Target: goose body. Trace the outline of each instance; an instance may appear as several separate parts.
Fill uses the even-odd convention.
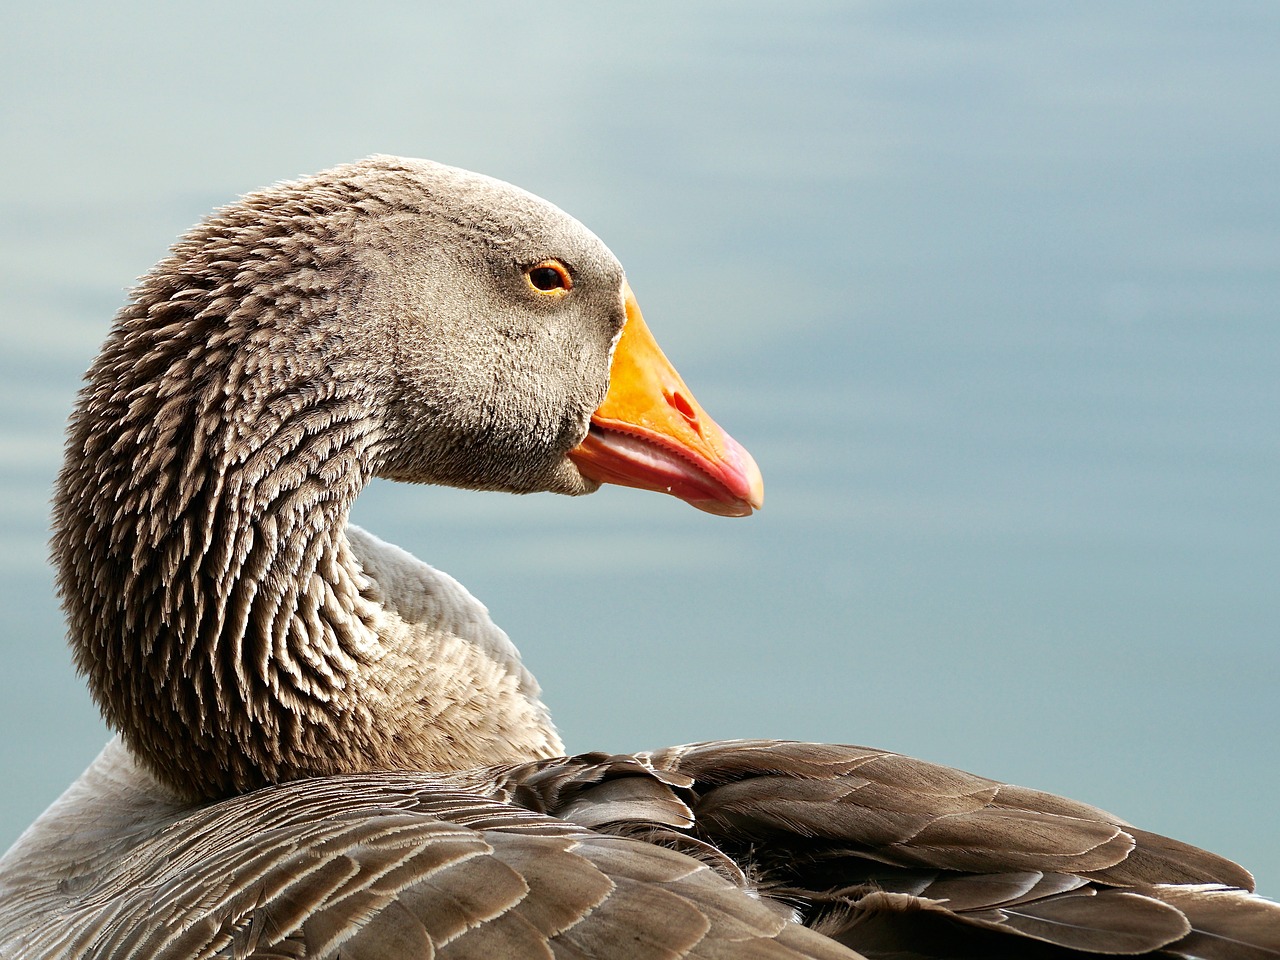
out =
[[[639,755],[566,755],[535,681],[483,606],[453,579],[346,521],[352,501],[371,477],[519,492],[589,493],[604,481],[668,492],[714,513],[745,516],[762,503],[762,483],[752,458],[704,413],[650,337],[618,263],[598,239],[558,209],[507,184],[429,162],[376,157],[250,195],[196,227],[139,285],[89,372],[72,418],[56,498],[53,548],[75,659],[117,737],[0,861],[0,958],[345,958],[622,958],[837,958],[1280,957],[1280,907],[1253,894],[1249,873],[1219,856],[1141,830],[1086,805],[866,747],[763,741],[699,743]]]

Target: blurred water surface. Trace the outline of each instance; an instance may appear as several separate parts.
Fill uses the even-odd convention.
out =
[[[871,743],[1082,799],[1247,863],[1270,895],[1280,894],[1277,735],[1280,731],[1280,499],[1280,7],[1269,3],[786,3],[489,5],[441,10],[392,5],[357,14],[340,4],[74,5],[63,1],[6,10],[0,38],[4,147],[0,208],[0,844],[3,848],[93,757],[107,735],[70,664],[45,554],[47,500],[75,387],[132,281],[207,210],[259,185],[379,151],[429,157],[506,178],[553,200],[586,222],[620,254],[654,331],[708,410],[756,454],[769,484],[766,511],[740,523],[701,515],[670,499],[615,489],[585,499],[517,498],[377,484],[360,499],[354,519],[458,577],[490,606],[539,676],[571,749],[627,750],[712,737],[771,736]]]

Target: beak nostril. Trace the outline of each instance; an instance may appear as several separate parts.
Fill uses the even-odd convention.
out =
[[[679,412],[688,423],[696,429],[700,429],[697,414],[688,399],[680,392],[664,391],[665,398],[672,407]]]

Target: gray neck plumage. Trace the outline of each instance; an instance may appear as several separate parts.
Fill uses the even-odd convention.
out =
[[[379,465],[385,433],[368,376],[354,375],[338,322],[361,283],[330,241],[343,216],[310,209],[311,234],[299,238],[295,222],[215,221],[193,234],[138,289],[116,323],[77,401],[56,496],[53,550],[74,653],[105,716],[141,761],[173,788],[190,797],[217,797],[296,777],[392,767],[454,768],[555,753],[560,747],[533,683],[505,639],[463,637],[423,618],[405,617],[359,555],[345,533],[349,506]],[[414,580],[398,564],[395,577],[411,579],[410,593],[436,590],[429,567]],[[504,723],[527,731],[504,746]],[[489,670],[488,680],[454,675]]]

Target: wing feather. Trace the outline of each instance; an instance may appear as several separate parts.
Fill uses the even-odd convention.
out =
[[[616,958],[724,958],[746,955],[777,960],[811,957],[856,960],[857,954],[793,923],[697,858],[639,840],[605,835],[484,795],[496,773],[480,772],[468,777],[389,774],[327,778],[282,785],[208,806],[160,827],[111,864],[74,880],[57,921],[31,935],[32,954],[78,960],[111,956],[112,960],[284,960],[449,958],[453,960],[489,960],[500,957],[612,960]],[[634,760],[623,786],[604,786],[600,804],[624,819],[652,806],[661,821],[693,822],[673,814],[684,802],[670,800],[662,779],[637,779]]]
[[[1280,960],[1280,906],[1251,895],[1249,874],[1220,857],[1133,827],[1094,807],[868,748],[765,741],[701,743],[635,756],[584,755],[443,776],[385,773],[296,782],[221,802],[159,824],[109,863],[66,878],[59,921],[27,933],[30,954],[72,960],[109,956],[114,960],[366,960],[532,958],[536,960],[856,960],[856,956],[1044,960],[1102,954],[1216,960]]]
[[[740,883],[795,909],[810,923],[841,942],[874,955],[902,956],[1082,956],[1092,954],[1195,956],[1200,944],[1214,960],[1236,957],[1240,928],[1251,950],[1272,950],[1265,932],[1280,928],[1280,906],[1248,895],[1253,878],[1232,862],[1183,843],[1143,831],[1096,807],[871,748],[775,741],[730,741],[694,744],[623,758],[594,754],[508,769],[494,780],[494,790],[544,812],[612,833],[643,837],[684,850],[674,837],[685,837],[733,861]],[[1189,893],[1186,884],[1233,887],[1216,900]],[[644,787],[637,762],[653,773]]]

